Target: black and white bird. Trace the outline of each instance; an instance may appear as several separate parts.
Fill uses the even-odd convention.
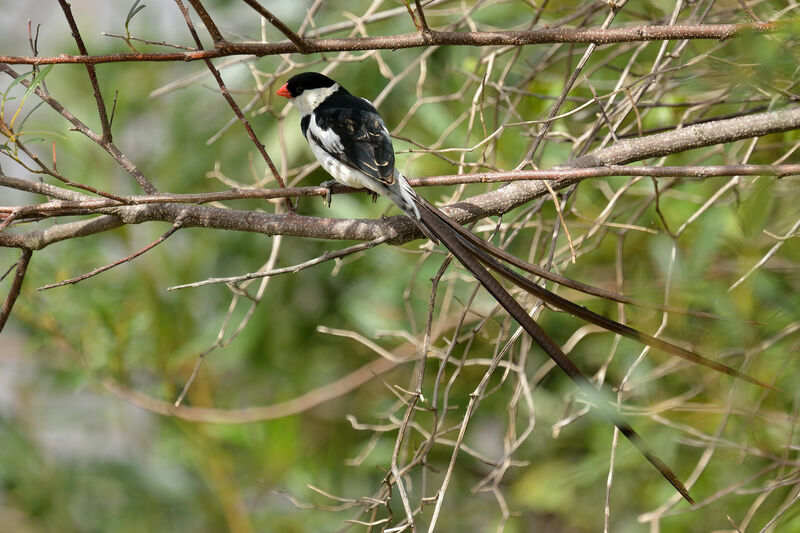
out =
[[[301,129],[315,156],[325,170],[338,182],[354,188],[364,188],[388,198],[413,219],[420,220],[420,214],[415,201],[416,194],[396,168],[393,146],[389,133],[379,113],[368,100],[355,97],[328,77],[311,72],[294,76],[275,93],[290,99],[301,116]]]
[[[625,303],[636,303],[627,297],[595,288],[550,272],[520,260],[472,234],[417,194],[396,168],[392,141],[386,125],[371,102],[353,95],[333,80],[319,73],[308,72],[293,76],[275,94],[289,99],[300,114],[302,132],[320,165],[338,182],[351,187],[364,188],[388,198],[410,218],[428,238],[445,246],[572,380],[595,402],[598,407],[680,493],[689,503],[694,503],[686,488],[672,471],[650,449],[622,416],[599,397],[596,389],[579,369],[487,269],[491,270],[519,287],[557,308],[614,332],[709,368],[768,388],[773,388],[734,369],[600,315],[555,294],[508,267],[505,263],[580,291]]]

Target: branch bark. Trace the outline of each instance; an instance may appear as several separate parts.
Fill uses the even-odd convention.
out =
[[[31,249],[24,249],[21,256],[16,265],[15,274],[10,290],[0,310],[0,332],[2,332],[6,322],[20,293],[22,285],[29,263],[32,253]]]
[[[790,22],[753,22],[737,24],[714,24],[647,26],[636,26],[620,28],[550,28],[525,31],[471,32],[442,32],[431,30],[430,32],[356,38],[316,39],[302,39],[305,46],[303,54],[329,52],[395,49],[436,46],[520,46],[561,43],[606,45],[613,43],[693,39],[726,40],[746,32],[769,33],[791,30]],[[242,54],[260,56],[299,53],[297,43],[288,40],[275,43],[233,43],[223,40],[214,50],[164,53],[123,53],[100,55],[63,55],[47,57],[0,56],[0,63],[41,65],[45,64],[84,63],[90,64],[124,62],[171,61],[197,61]]]
[[[351,240],[366,241],[384,237],[390,244],[398,245],[423,236],[409,218],[401,215],[376,220],[321,218],[290,213],[278,215],[251,211],[175,203],[127,205],[97,209],[102,216],[93,219],[53,226],[16,235],[7,231],[0,233],[0,246],[38,250],[61,240],[107,231],[124,225],[155,221],[174,223],[181,217],[183,227],[198,227],[253,232],[269,235],[279,234],[333,240]],[[700,124],[676,130],[635,139],[629,139],[566,163],[563,170],[571,175],[552,180],[548,183],[552,189],[562,189],[585,179],[569,169],[615,165],[682,152],[687,150],[771,134],[800,128],[800,107],[786,109]],[[460,223],[465,224],[485,217],[503,214],[548,192],[542,181],[515,181],[506,186],[442,208],[450,216]]]

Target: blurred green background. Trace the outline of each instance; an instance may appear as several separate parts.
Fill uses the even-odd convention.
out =
[[[196,229],[181,230],[144,256],[79,284],[38,292],[35,287],[75,276],[125,256],[158,238],[170,225],[151,223],[55,244],[35,254],[11,320],[0,338],[0,532],[300,531],[370,530],[344,520],[377,518],[346,505],[378,492],[390,464],[397,430],[375,433],[350,423],[385,424],[404,413],[390,385],[413,389],[413,362],[398,366],[354,389],[299,414],[244,424],[199,423],[161,415],[135,406],[121,389],[171,404],[185,384],[200,354],[215,341],[232,307],[224,339],[230,339],[251,305],[221,284],[170,292],[173,285],[255,271],[268,259],[276,240],[261,235]],[[797,495],[797,357],[800,340],[800,241],[790,234],[773,258],[732,291],[731,287],[798,221],[797,178],[742,178],[685,229],[681,226],[730,179],[661,181],[660,216],[654,206],[652,181],[623,178],[588,180],[570,198],[565,218],[580,255],[572,265],[564,231],[557,236],[553,263],[573,278],[614,290],[620,269],[624,269],[624,293],[652,302],[668,303],[731,317],[721,322],[671,315],[666,336],[781,387],[784,394],[769,393],[651,353],[633,375],[641,384],[625,402],[639,432],[685,480],[699,461],[710,460],[692,491],[703,506],[692,512],[682,503],[659,523],[662,531],[724,531],[744,522],[757,531]],[[273,278],[245,328],[230,343],[208,354],[184,404],[233,410],[284,403],[331,383],[379,358],[374,351],[352,339],[317,332],[317,326],[352,330],[405,357],[416,352],[400,332],[422,339],[431,285],[443,255],[422,256],[419,241],[397,248],[382,246],[352,258]],[[399,167],[410,177],[457,172],[517,166],[540,124],[507,128],[485,151],[425,153],[418,147],[465,148],[478,143],[502,123],[545,119],[586,46],[541,46],[512,49],[457,47],[294,57],[304,71],[336,65],[331,75],[353,92],[376,101],[395,138]],[[546,356],[517,342],[510,357],[528,364],[537,422],[497,488],[512,515],[505,521],[496,494],[473,491],[490,467],[467,453],[460,454],[436,530],[600,531],[613,429],[597,416],[580,417],[554,437],[553,425],[579,408],[568,380],[554,371],[534,382]],[[250,186],[269,175],[257,153],[230,111],[202,63],[101,64],[97,70],[107,103],[116,98],[114,141],[161,191],[179,193],[224,190],[230,181]],[[795,89],[797,50],[793,33],[674,45],[680,73],[655,79],[656,87],[619,126],[629,134],[644,131],[751,110],[780,108]],[[313,159],[299,132],[297,114],[271,96],[287,76],[271,78],[288,67],[282,57],[222,59],[215,62],[257,132],[284,175],[293,181]],[[104,153],[43,105],[25,123],[29,144],[48,161],[55,140],[58,169],[74,180],[120,194],[139,194],[135,182]],[[617,449],[611,505],[611,531],[646,531],[636,517],[661,505],[674,491],[625,441]],[[39,55],[48,56],[76,51],[61,11],[51,1],[2,2],[0,55],[30,55],[26,20],[40,26]],[[436,28],[524,29],[533,23],[540,2],[441,2],[428,10],[428,22]],[[501,455],[507,426],[524,427],[525,408],[509,421],[514,383],[497,372],[467,431],[466,444],[489,458]],[[600,47],[583,72],[600,95],[612,93],[622,72],[630,67],[628,95],[647,81],[661,42]],[[795,162],[800,135],[796,131],[668,157],[668,165]],[[126,2],[75,2],[72,7],[91,54],[127,51],[124,41],[100,33],[125,34]],[[368,24],[370,36],[415,31],[401,2],[325,1],[313,17],[315,29],[345,23],[369,10],[396,13]],[[48,91],[91,128],[100,129],[84,66],[60,64],[46,77]],[[523,258],[545,260],[558,219],[551,200],[511,212],[503,222],[530,214],[525,230],[508,248]],[[545,169],[571,158],[577,140],[599,120],[596,106],[554,123],[534,162]],[[191,46],[182,18],[172,2],[150,2],[129,24],[133,36]],[[329,211],[318,198],[299,201],[298,212],[309,215],[367,218],[398,214],[387,202],[358,195],[336,196]],[[242,2],[206,2],[206,6],[230,40],[260,40],[261,22]],[[608,8],[599,2],[547,3],[539,23],[600,26]],[[444,283],[449,303],[434,345],[443,350],[474,286],[451,266]],[[412,494],[435,495],[453,447],[437,444],[411,479]],[[350,243],[284,238],[275,266],[299,263]],[[452,378],[450,424],[457,425],[486,367],[466,367]],[[612,335],[592,333],[571,353],[589,375],[601,368],[614,342]],[[650,1],[623,7],[613,25],[667,23],[674,6]],[[696,21],[699,7],[710,7],[704,22],[745,22],[738,1],[686,6],[677,22]],[[509,327],[501,315],[482,328],[469,347],[469,357],[491,357]],[[642,348],[623,340],[608,368],[607,384],[619,384]],[[582,325],[569,316],[545,310],[540,322],[557,341],[565,343]],[[494,98],[498,78],[520,90],[510,116],[506,101],[485,106],[480,116],[469,116],[473,98]],[[311,2],[263,2],[294,29],[301,26]],[[627,317],[635,327],[653,333],[662,321],[659,313],[630,308]],[[763,19],[797,16],[781,2],[760,2],[755,8]],[[582,77],[561,109],[569,112],[593,97]],[[619,317],[617,306],[565,293],[607,316]],[[797,507],[788,507],[777,530],[800,531]],[[10,206],[42,200],[2,189],[0,203]],[[241,200],[226,207],[274,212],[275,204]],[[8,175],[38,179],[3,155],[0,164]],[[447,201],[456,187],[423,189],[431,201]],[[490,307],[483,292],[461,335]],[[18,259],[17,250],[0,249],[0,271]],[[618,191],[605,226],[587,235]],[[425,394],[430,396],[439,363],[429,362]],[[314,184],[328,178],[317,168],[299,184]],[[463,198],[495,186],[477,185],[456,191]],[[410,453],[425,440],[414,431],[406,441]],[[396,521],[404,512],[395,493],[391,507]],[[416,422],[429,428],[432,414],[420,411]],[[133,42],[139,51],[163,51],[159,46]],[[475,96],[482,77],[489,80],[483,97]],[[282,40],[280,33],[266,26],[267,40]],[[350,28],[324,34],[328,37],[351,36]],[[432,509],[426,506],[419,522],[428,523]],[[338,502],[309,487],[348,499]]]

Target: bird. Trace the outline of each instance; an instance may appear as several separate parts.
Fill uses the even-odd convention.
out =
[[[323,184],[329,190],[325,200],[330,206],[330,188],[334,182],[356,188],[364,188],[391,201],[435,244],[441,244],[460,262],[580,389],[591,398],[596,406],[690,504],[695,504],[688,490],[678,477],[651,449],[621,414],[605,402],[588,378],[538,324],[489,270],[554,307],[611,331],[634,339],[647,345],[717,371],[771,389],[775,388],[733,368],[632,328],[589,310],[548,290],[512,269],[509,265],[587,293],[627,303],[636,303],[630,299],[618,294],[600,290],[523,261],[473,234],[419,195],[395,166],[395,156],[391,136],[380,114],[369,100],[354,95],[329,77],[316,72],[304,72],[291,77],[274,94],[288,99],[299,113],[301,131],[316,159],[334,179]]]

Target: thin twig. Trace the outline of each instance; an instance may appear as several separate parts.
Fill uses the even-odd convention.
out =
[[[309,53],[308,47],[304,39],[298,35],[279,19],[273,15],[270,11],[265,8],[256,0],[242,0],[282,33],[297,47],[297,51],[301,53]]]
[[[430,34],[431,30],[428,25],[422,6],[421,0],[415,0],[415,3],[420,20],[421,30],[424,34]]]
[[[199,0],[188,0],[197,13],[206,29],[211,36],[216,47],[225,43],[226,41],[221,32],[207,11]],[[180,2],[179,5],[189,27],[197,46],[197,50],[202,50],[203,46],[194,30],[191,20]]]
[[[577,65],[564,85],[558,98],[551,108],[547,121],[543,124],[542,128],[526,153],[524,157],[517,167],[519,169],[527,165],[532,164],[533,159],[539,146],[547,134],[552,124],[552,119],[559,114],[562,105],[565,101],[567,96],[572,89],[578,77],[598,45],[597,43],[590,43]],[[618,11],[612,3],[612,7],[601,27],[602,30],[607,31],[609,26],[617,15]]]
[[[215,67],[210,59],[205,59],[206,66],[215,79],[220,89],[221,94],[244,127],[252,143],[254,144],[269,168],[275,180],[281,188],[285,188],[285,184],[272,160],[266,151],[265,147],[257,137],[250,124],[233,98],[223,80],[219,70]],[[175,1],[184,17],[185,21],[194,40],[199,50],[203,48],[202,44],[195,30],[188,12],[181,0]],[[199,0],[189,0],[199,13],[205,13],[210,22],[210,20]],[[285,205],[290,212],[294,212],[294,206],[288,198],[285,201]]]
[[[53,143],[53,166],[51,167],[45,164],[37,154],[31,150],[17,138],[16,141],[16,146],[40,167],[44,173],[51,176],[69,186],[79,189],[101,196],[119,201],[123,201],[123,197],[99,189],[89,185],[73,181],[69,179],[56,169],[55,159],[56,159],[55,143]]]
[[[777,239],[778,241],[765,253],[763,257],[727,289],[729,293],[736,289],[740,285],[750,276],[770,259],[783,245],[790,238],[796,237],[800,228],[800,219],[798,219],[792,227],[782,236]]]
[[[250,281],[240,284],[228,284],[229,288],[233,294],[228,310],[214,342],[199,354],[191,374],[175,402],[175,407],[180,406],[195,379],[199,374],[200,368],[207,355],[218,348],[226,346],[232,343],[246,327],[263,297],[269,278],[263,278],[255,295],[251,296],[246,289]],[[232,315],[236,308],[240,297],[248,298],[252,303],[232,334],[226,340],[225,335]],[[267,271],[273,269],[278,258],[283,240],[281,236],[277,236],[273,241],[269,256],[262,269]]]
[[[146,193],[151,194],[157,192],[156,188],[122,152],[118,149],[114,143],[93,131],[62,105],[39,87],[35,87],[34,93],[43,101],[72,124],[76,130],[83,134],[109,153],[119,165],[132,175]],[[15,79],[19,78],[19,74],[7,65],[0,61],[0,71],[5,73]],[[21,84],[26,87],[30,87],[30,82],[22,79]]]
[[[106,109],[96,74],[94,65],[87,63],[86,67],[95,98],[102,129],[102,140],[108,143],[113,142],[111,128]],[[88,52],[81,36],[75,20],[72,13],[70,4],[65,0],[58,0],[63,11],[71,30],[79,51],[81,55],[88,56]]]
[[[0,310],[0,332],[2,331],[17,299],[20,293],[22,285],[29,263],[32,253],[31,249],[24,249],[22,254],[16,265],[16,269],[12,284],[8,294]]]
[[[42,291],[70,284],[75,284],[86,279],[94,276],[106,271],[123,263],[129,262],[145,253],[159,244],[168,238],[179,229],[181,228],[183,219],[179,217],[169,230],[157,239],[151,243],[137,251],[109,264],[100,267],[82,275],[58,282],[37,287],[37,291]]]
[[[222,278],[210,278],[202,281],[168,287],[167,291],[198,287],[213,284],[226,283],[224,284],[237,283],[249,280],[275,276],[288,273],[296,273],[310,267],[324,262],[341,258],[376,246],[385,242],[386,238],[380,238],[347,247],[333,252],[327,251],[320,256],[302,263],[276,269],[271,269],[266,271],[254,272],[238,276],[234,276]]]
[[[154,41],[141,38],[124,36],[116,34],[111,33],[101,32],[100,35],[115,38],[140,42],[146,44],[166,47],[189,51],[196,51],[196,49],[192,47],[176,44],[170,43],[163,41]]]
[[[127,387],[110,378],[105,378],[100,381],[104,388],[135,405],[152,412],[189,421],[209,423],[230,424],[244,424],[281,418],[301,413],[346,394],[397,366],[394,362],[379,358],[337,380],[286,401],[270,405],[240,409],[223,409],[182,405],[177,407],[171,402],[163,401]],[[408,362],[414,361],[413,356]]]

